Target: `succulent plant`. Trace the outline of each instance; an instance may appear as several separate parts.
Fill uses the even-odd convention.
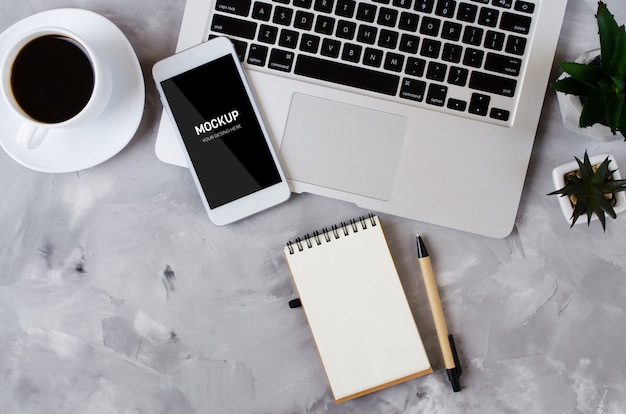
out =
[[[566,186],[547,195],[555,195],[568,196],[573,206],[572,221],[572,227],[581,215],[586,214],[588,226],[594,213],[598,217],[604,230],[606,229],[606,218],[605,213],[614,219],[616,218],[616,213],[613,208],[616,202],[616,193],[626,190],[626,179],[615,180],[612,176],[615,171],[609,169],[610,160],[608,156],[601,164],[592,165],[586,151],[583,161],[574,156],[580,169],[567,174],[565,178]]]
[[[569,75],[558,80],[551,86],[556,90],[564,93],[579,96],[583,102],[583,107],[579,121],[579,127],[587,127],[599,122],[608,126],[615,135],[619,131],[626,138],[626,31],[624,25],[619,26],[603,1],[599,1],[596,17],[599,31],[600,49],[599,60],[588,63],[565,62],[561,64],[563,71]]]

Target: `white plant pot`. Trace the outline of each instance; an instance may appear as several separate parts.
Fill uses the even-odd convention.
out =
[[[583,128],[579,127],[579,121],[582,110],[582,104],[579,97],[575,95],[568,95],[561,92],[556,92],[561,115],[564,126],[570,131],[587,136],[596,140],[605,142],[620,139],[622,135],[614,135],[608,126],[597,123],[589,127]],[[594,60],[600,53],[600,49],[595,49],[584,53],[574,61],[578,63],[588,63]],[[558,78],[561,79],[568,76],[565,72]]]
[[[565,175],[571,171],[575,171],[579,169],[578,162],[574,161],[561,165],[553,169],[552,176],[555,190],[562,189],[565,185]],[[618,169],[617,162],[612,154],[602,154],[589,157],[591,165],[601,164],[608,156],[610,161],[609,166],[609,170],[615,170],[613,173],[613,179],[617,180],[621,179],[621,175]],[[565,220],[572,224],[572,219],[573,207],[568,196],[559,196],[558,200]],[[617,215],[626,210],[626,192],[620,192],[615,194],[616,204],[613,208]],[[586,217],[580,217],[576,223],[587,223]],[[592,221],[599,219],[595,214],[592,217]]]

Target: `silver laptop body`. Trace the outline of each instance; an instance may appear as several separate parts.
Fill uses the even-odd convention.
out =
[[[506,237],[513,229],[567,0],[474,0],[458,1],[436,0],[385,0],[373,1],[333,0],[279,0],[187,0],[177,50],[187,49],[215,35],[231,36],[240,48],[246,71],[295,193],[305,192],[347,201],[364,208],[496,238]],[[155,152],[162,162],[187,166],[167,116],[162,117]],[[320,7],[330,1],[334,8],[353,7],[353,15],[344,12],[334,18],[334,34],[350,36],[336,57],[327,55],[335,41],[316,31],[316,21],[327,15]],[[401,55],[382,42],[383,35],[392,34],[384,19],[390,15],[405,26],[417,15],[417,26],[405,27],[395,39],[398,48],[416,47],[415,51]],[[376,48],[384,50],[378,65],[389,70],[390,75],[376,75],[376,86],[364,90],[356,89],[372,68],[364,61],[377,59]],[[438,25],[439,35],[461,29],[462,53],[455,57],[457,49],[445,39],[431,38],[432,24]],[[291,25],[312,20],[312,36],[285,25],[277,14],[291,10]],[[352,45],[372,32],[380,39],[359,48]],[[473,68],[469,48],[490,70]],[[513,40],[526,39],[522,55],[517,55]],[[252,13],[270,12],[252,27]],[[363,11],[376,10],[374,21],[363,21]],[[440,49],[433,58],[428,51],[439,41]],[[462,76],[465,85],[457,89],[455,74]],[[262,38],[274,30],[274,44]],[[243,25],[244,37],[230,33]],[[359,61],[346,61],[356,49]],[[318,51],[306,48],[317,41]],[[430,1],[432,10],[421,11]],[[261,63],[256,53],[264,52]],[[473,82],[473,90],[464,87]],[[475,44],[474,34],[481,36]]]

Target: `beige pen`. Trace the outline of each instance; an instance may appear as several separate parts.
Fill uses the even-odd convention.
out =
[[[425,245],[419,233],[416,236],[418,259],[426,289],[428,299],[433,317],[438,338],[448,376],[454,392],[457,392],[461,390],[459,378],[462,372],[452,335],[449,334],[443,311],[438,289],[429,255]]]

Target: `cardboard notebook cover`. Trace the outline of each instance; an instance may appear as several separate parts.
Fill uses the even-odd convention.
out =
[[[432,369],[402,286],[378,217],[371,215],[329,229],[325,229],[288,243],[284,251],[290,269],[336,402],[341,403],[381,389],[431,373]]]

